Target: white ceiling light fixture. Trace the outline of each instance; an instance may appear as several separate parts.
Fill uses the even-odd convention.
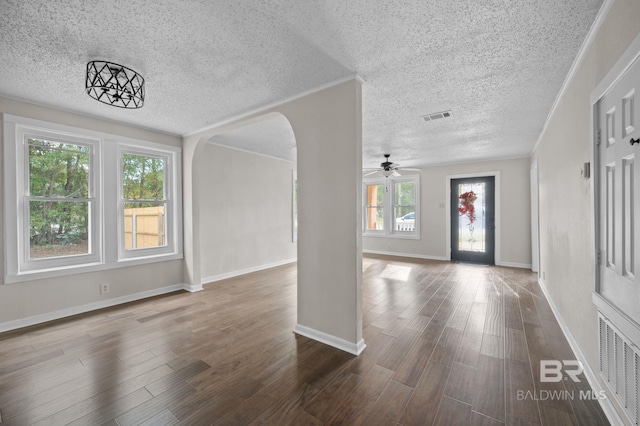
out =
[[[86,78],[86,82],[85,86],[87,94],[93,98],[103,103],[122,108],[133,109],[141,108],[144,103],[145,92],[144,87],[144,78],[135,71],[129,68],[115,63],[104,61],[92,61],[87,63]]]

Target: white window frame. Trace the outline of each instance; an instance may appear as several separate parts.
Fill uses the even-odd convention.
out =
[[[387,205],[387,195],[389,190],[387,178],[381,177],[374,177],[372,178],[365,178],[363,181],[363,188],[362,192],[363,196],[363,234],[366,236],[384,236],[388,234]],[[383,230],[371,229],[367,229],[369,209],[368,200],[368,186],[373,186],[376,185],[383,185],[384,189],[383,206]]]
[[[402,238],[407,239],[420,239],[420,175],[416,174],[393,177],[375,177],[363,179],[363,235],[368,237]],[[414,231],[399,231],[395,229],[395,224],[396,220],[395,213],[395,184],[401,182],[413,182],[415,190],[415,208]],[[367,201],[367,186],[379,184],[384,185],[383,217],[384,225],[384,230],[371,230],[367,229]]]
[[[7,114],[3,114],[4,222],[5,284],[49,278],[183,258],[182,228],[181,157],[181,148],[152,142],[129,138]],[[27,197],[25,190],[28,183],[29,163],[26,144],[28,137],[91,146],[89,196],[91,204],[90,219],[89,254],[41,259],[29,259],[29,239]],[[168,209],[172,217],[167,220],[166,246],[149,250],[135,250],[131,253],[122,253],[120,232],[113,232],[119,225],[121,176],[120,155],[121,151],[150,154],[167,158],[165,189]]]
[[[5,229],[6,241],[13,241],[17,243],[13,251],[5,247],[5,252],[8,256],[7,273],[24,272],[47,270],[64,267],[74,267],[91,264],[99,263],[102,257],[101,248],[101,233],[96,225],[100,222],[99,214],[101,205],[100,189],[97,184],[100,174],[100,160],[99,141],[94,138],[89,138],[69,133],[54,131],[37,127],[20,125],[15,128],[15,144],[10,143],[5,137],[7,150],[14,152],[5,153],[8,158],[5,163],[11,163],[10,159],[14,159],[13,164],[5,164],[5,170],[9,173],[8,169],[12,168],[14,187],[16,211],[12,214],[8,214],[4,217],[13,217],[11,229]],[[29,212],[31,197],[29,190],[29,139],[39,139],[85,146],[89,148],[89,180],[87,201],[89,214],[88,234],[89,240],[88,253],[62,257],[31,259],[30,254]],[[65,201],[65,197],[59,197],[59,201]],[[10,177],[5,176],[5,182]]]
[[[118,176],[118,201],[117,206],[118,224],[118,259],[133,259],[174,253],[175,241],[177,237],[176,228],[179,224],[175,221],[176,211],[174,200],[177,195],[178,189],[175,184],[174,173],[177,168],[179,171],[178,152],[158,147],[152,148],[138,145],[120,144],[118,148],[118,166],[117,170]],[[123,158],[124,154],[128,154],[165,159],[164,181],[163,185],[164,197],[163,203],[165,207],[165,245],[151,248],[142,248],[127,250],[125,246],[124,229],[124,205],[131,200],[124,199],[123,188]]]

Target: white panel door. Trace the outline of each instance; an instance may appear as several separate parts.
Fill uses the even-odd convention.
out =
[[[599,293],[636,322],[640,324],[640,283],[637,276],[640,271],[639,255],[640,231],[640,173],[638,172],[636,155],[640,155],[640,106],[638,102],[640,98],[640,61],[636,61],[598,103],[597,123],[600,134],[598,150],[599,156],[599,261]]]

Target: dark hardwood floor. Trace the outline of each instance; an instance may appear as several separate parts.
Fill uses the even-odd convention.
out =
[[[585,378],[580,382],[539,383],[539,360],[575,359],[532,273],[523,270],[365,255],[363,281],[364,334],[367,348],[359,358],[292,333],[296,320],[296,268],[294,264],[210,284],[201,293],[175,293],[7,333],[0,334],[0,412],[2,425],[91,425],[252,424],[295,425],[534,425],[609,424],[597,401],[578,399],[579,390],[589,389]],[[565,392],[562,397],[539,400],[540,390]]]

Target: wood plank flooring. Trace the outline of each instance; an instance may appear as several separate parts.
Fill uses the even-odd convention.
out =
[[[575,358],[535,280],[535,275],[523,270],[369,255],[363,259],[363,294],[364,334],[367,348],[359,358],[292,333],[296,320],[296,265],[292,264],[207,285],[203,292],[170,294],[7,333],[0,334],[0,421],[2,425],[207,425],[488,425],[604,425],[608,423],[597,401],[578,399],[578,389],[588,389],[588,382],[539,383],[539,360]],[[565,392],[564,398],[537,399],[541,390]],[[575,399],[565,398],[575,392]]]

